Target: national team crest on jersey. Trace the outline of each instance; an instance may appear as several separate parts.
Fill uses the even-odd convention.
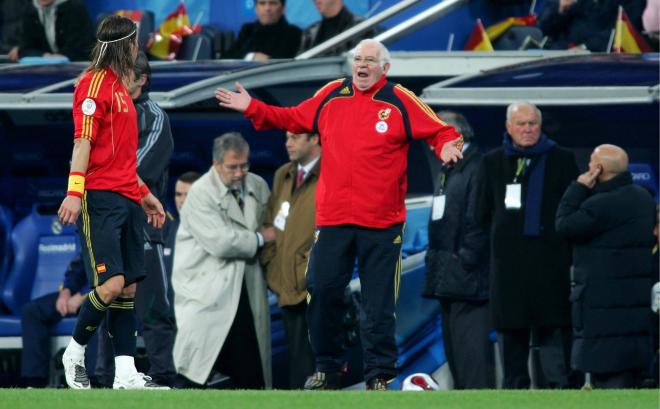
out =
[[[383,109],[378,112],[378,118],[382,121],[386,121],[389,117],[391,113],[391,108],[385,108],[387,109]]]
[[[96,267],[99,274],[105,273],[106,271],[106,265],[103,263],[99,264],[97,264]]]

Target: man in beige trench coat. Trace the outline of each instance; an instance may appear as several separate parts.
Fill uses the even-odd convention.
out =
[[[175,364],[178,372],[192,382],[203,386],[214,369],[231,377],[235,388],[268,388],[272,386],[271,367],[270,317],[265,279],[257,258],[260,247],[274,239],[272,230],[260,230],[270,192],[266,183],[261,177],[248,172],[249,145],[238,133],[229,133],[215,139],[213,150],[213,166],[191,188],[180,213],[181,223],[177,234],[173,266],[172,283],[175,294],[175,313],[178,329],[173,352]]]

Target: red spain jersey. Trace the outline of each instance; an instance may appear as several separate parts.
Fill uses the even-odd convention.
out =
[[[444,144],[462,136],[455,129],[441,120],[431,109],[411,92],[400,85],[387,82],[384,76],[365,92],[356,88],[350,79],[333,81],[322,88],[311,98],[293,107],[284,108],[271,106],[253,98],[244,115],[251,120],[257,130],[280,128],[295,133],[319,132],[323,151],[321,161],[321,173],[316,192],[316,220],[318,227],[347,224],[376,228],[386,228],[406,220],[405,198],[407,187],[407,157],[410,139],[423,139],[431,146],[438,157]]]
[[[124,84],[110,68],[86,73],[80,80],[75,90],[73,102],[74,138],[88,139],[92,145],[86,175],[85,186],[86,190],[106,190],[116,192],[139,203],[140,199],[136,168],[136,157],[138,138],[136,111],[131,98]]]

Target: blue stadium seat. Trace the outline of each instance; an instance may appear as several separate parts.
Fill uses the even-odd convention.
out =
[[[59,284],[63,280],[64,274],[70,261],[79,251],[78,238],[74,227],[65,227],[61,225],[54,212],[39,206],[35,205],[31,213],[15,225],[11,235],[11,242],[13,254],[13,260],[2,291],[2,300],[13,314],[19,315],[21,306],[30,300],[57,290]]]

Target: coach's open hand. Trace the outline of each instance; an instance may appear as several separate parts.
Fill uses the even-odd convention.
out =
[[[251,97],[245,89],[240,83],[236,82],[235,85],[238,92],[234,92],[223,88],[217,88],[215,92],[215,98],[219,101],[219,106],[235,110],[242,113],[247,109],[251,101]]]

